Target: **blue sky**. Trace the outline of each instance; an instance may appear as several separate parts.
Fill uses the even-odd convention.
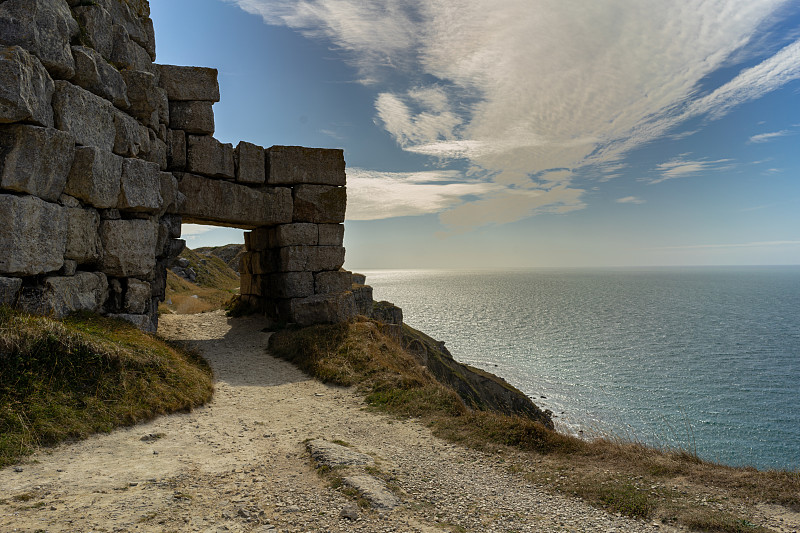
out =
[[[249,141],[265,146],[278,144],[344,148],[348,170],[348,205],[345,242],[348,268],[458,268],[763,264],[800,264],[800,5],[796,1],[736,0],[645,2],[638,0],[405,0],[150,0],[156,30],[158,63],[217,67],[222,100],[215,105],[216,137],[225,142]],[[242,241],[241,231],[184,227],[189,247]]]

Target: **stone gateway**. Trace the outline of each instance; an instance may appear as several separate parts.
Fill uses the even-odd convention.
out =
[[[58,317],[83,309],[126,319],[146,330],[156,331],[158,302],[165,298],[166,270],[186,244],[180,237],[182,221],[245,229],[246,250],[241,263],[241,299],[248,305],[276,320],[304,324],[345,321],[359,312],[350,273],[344,271],[345,163],[342,150],[281,146],[265,148],[244,141],[235,146],[215,140],[213,106],[220,98],[216,69],[155,64],[155,38],[147,0],[1,0],[0,11],[0,304]]]

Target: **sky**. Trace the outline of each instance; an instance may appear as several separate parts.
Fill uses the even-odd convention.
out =
[[[217,67],[222,101],[214,105],[217,138],[224,142],[343,148],[347,165],[346,269],[489,268],[800,264],[800,3],[793,0],[225,0],[150,0],[159,63]],[[183,225],[189,247],[243,242],[241,231]]]

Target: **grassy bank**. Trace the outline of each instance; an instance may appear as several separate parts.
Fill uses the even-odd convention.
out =
[[[753,505],[760,503],[777,503],[800,511],[800,473],[733,468],[706,462],[685,451],[663,451],[636,444],[601,439],[586,441],[550,430],[539,423],[523,418],[467,409],[454,391],[438,383],[412,355],[380,331],[380,326],[373,321],[361,320],[354,323],[280,331],[271,336],[270,349],[274,354],[292,362],[308,373],[325,382],[345,386],[357,386],[371,406],[397,416],[421,418],[437,435],[458,443],[500,455],[508,461],[509,467],[535,482],[551,486],[558,491],[579,496],[600,507],[629,516],[683,526],[702,531],[749,532],[766,530],[751,522]]]
[[[181,253],[179,257],[186,259],[189,263],[189,267],[195,271],[197,276],[194,282],[180,277],[170,270],[167,271],[166,301],[159,305],[159,312],[164,313],[191,314],[200,313],[222,308],[238,293],[240,281],[238,275],[221,258],[186,248]]]
[[[126,322],[85,314],[58,321],[43,317],[35,317],[0,307],[0,466],[10,465],[40,447],[83,438],[93,433],[110,431],[115,427],[133,424],[161,414],[190,409],[209,400],[213,391],[211,371],[203,360],[194,354],[146,334]]]

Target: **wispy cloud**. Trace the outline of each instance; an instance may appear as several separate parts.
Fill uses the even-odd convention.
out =
[[[619,198],[615,201],[618,203],[642,204],[646,201],[642,199],[635,196],[628,196],[626,197]]]
[[[656,3],[627,0],[571,3],[548,0],[463,0],[443,2],[439,0],[227,0],[263,17],[267,23],[287,26],[314,38],[324,38],[346,53],[362,79],[379,88],[374,107],[378,121],[403,149],[443,159],[464,159],[504,192],[493,189],[471,203],[471,214],[487,223],[507,221],[542,211],[552,199],[551,209],[577,209],[583,206],[571,172],[542,188],[536,178],[550,169],[569,169],[616,164],[626,152],[659,138],[675,134],[675,127],[694,117],[720,118],[736,106],[760,97],[800,77],[800,40],[774,52],[763,46],[761,30],[789,0],[678,0]],[[721,162],[699,160],[662,168],[660,181],[716,169]],[[763,60],[710,89],[702,88],[717,70],[731,67],[733,60],[759,58]],[[444,222],[458,225],[466,220],[466,205],[458,213],[441,215]],[[611,179],[617,174],[599,172],[598,180]]]
[[[181,234],[183,238],[192,238],[196,236],[210,231],[216,228],[210,226],[188,223],[182,225],[181,230]]]
[[[772,140],[792,134],[789,130],[781,130],[781,131],[765,133],[754,135],[749,138],[748,142],[753,143],[764,143],[768,142]]]
[[[667,162],[657,166],[657,171],[661,175],[657,178],[646,180],[651,184],[656,184],[668,180],[678,178],[682,178],[708,172],[717,172],[732,169],[731,159],[707,160],[702,159],[698,160],[685,159],[688,154],[682,154],[682,155]]]

